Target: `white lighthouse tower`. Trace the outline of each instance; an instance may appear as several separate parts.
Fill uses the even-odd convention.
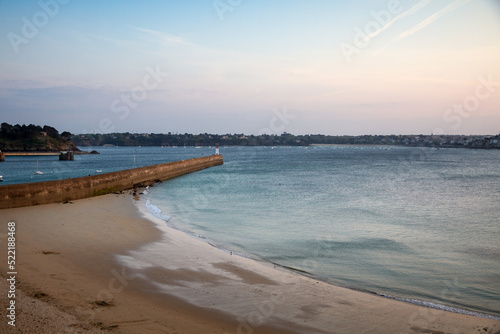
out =
[[[215,155],[219,155],[220,154],[219,150],[219,146],[217,144],[216,149]]]

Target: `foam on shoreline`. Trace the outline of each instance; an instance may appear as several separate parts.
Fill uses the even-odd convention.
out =
[[[157,205],[152,204],[150,200],[147,200],[145,204],[145,205],[148,210],[150,214],[157,218],[166,221],[164,222],[168,222],[169,221],[171,217],[167,215],[162,214],[162,210],[156,206]]]
[[[433,302],[420,300],[417,299],[405,298],[378,293],[375,293],[376,295],[387,298],[397,300],[416,305],[433,309],[436,309],[454,313],[468,315],[488,319],[496,320],[500,320],[500,317],[478,312],[470,311]]]

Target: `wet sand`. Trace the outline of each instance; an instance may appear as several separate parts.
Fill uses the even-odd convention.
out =
[[[49,333],[54,332],[81,333],[107,331],[116,333],[376,333],[500,333],[500,321],[435,310],[331,285],[303,276],[282,268],[227,253],[180,231],[168,228],[164,222],[149,215],[144,209],[138,210],[130,194],[114,194],[63,204],[52,204],[0,211],[0,241],[4,254],[0,259],[3,278],[0,286],[2,310],[1,332]],[[7,303],[5,277],[7,270],[7,224],[10,220],[16,222],[16,303],[16,328],[7,325],[6,311]]]

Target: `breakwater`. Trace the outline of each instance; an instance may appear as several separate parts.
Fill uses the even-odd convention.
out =
[[[143,167],[121,171],[78,178],[41,182],[6,185],[0,187],[0,209],[55,203],[80,199],[107,194],[149,184],[154,182],[168,180],[178,176],[214,166],[223,164],[223,155],[214,155],[210,156]]]

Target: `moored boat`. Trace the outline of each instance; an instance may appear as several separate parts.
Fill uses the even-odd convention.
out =
[[[37,170],[32,174],[36,175],[40,175],[45,174],[43,172],[38,169],[38,159],[37,162]]]

